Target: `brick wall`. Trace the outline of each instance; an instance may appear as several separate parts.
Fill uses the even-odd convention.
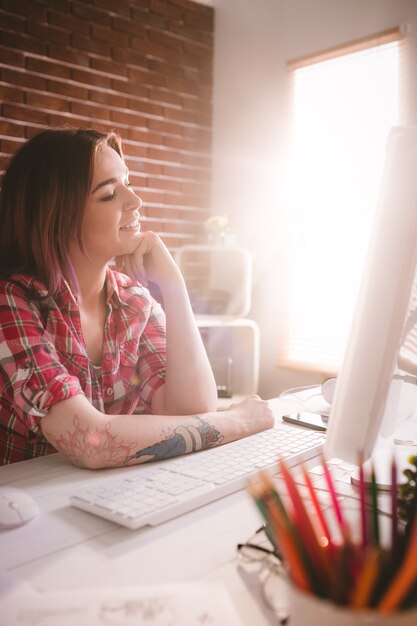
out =
[[[143,200],[143,229],[153,229],[161,235],[169,247],[197,241],[204,231],[202,224],[209,212],[213,26],[213,9],[189,0],[0,0],[0,171],[4,168],[10,154],[23,142],[45,127],[66,125],[118,131],[122,136],[132,184]]]

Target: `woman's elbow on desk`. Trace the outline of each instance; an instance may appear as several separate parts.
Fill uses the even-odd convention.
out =
[[[99,469],[107,467],[113,467],[122,465],[129,451],[128,445],[111,433],[111,416],[106,416],[92,406],[90,402],[81,394],[55,404],[41,420],[41,427],[42,433],[49,443],[67,458],[75,466],[87,469]]]

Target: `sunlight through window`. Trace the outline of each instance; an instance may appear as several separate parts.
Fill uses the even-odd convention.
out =
[[[340,366],[360,280],[376,206],[384,159],[384,147],[389,129],[398,123],[400,41],[395,41],[301,67],[293,70],[293,127],[288,201],[289,205],[291,240],[289,266],[288,328],[284,359],[285,364],[332,373]]]

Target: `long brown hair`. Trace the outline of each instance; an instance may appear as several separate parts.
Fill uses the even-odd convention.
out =
[[[64,277],[74,288],[74,275],[68,253],[70,241],[76,236],[82,250],[81,225],[84,209],[92,184],[94,159],[97,149],[104,145],[110,146],[123,158],[120,136],[114,132],[104,134],[94,130],[66,129],[49,129],[41,132],[25,143],[11,158],[2,180],[0,198],[0,274],[5,277],[17,273],[27,273],[43,281],[52,296],[59,290]]]

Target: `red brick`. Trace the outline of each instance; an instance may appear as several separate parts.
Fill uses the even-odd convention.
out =
[[[147,123],[149,129],[161,132],[174,134],[181,135],[181,126],[173,122],[169,122],[165,120],[159,120],[149,119]]]
[[[7,139],[0,139],[0,151],[4,153],[11,154],[17,151],[17,150],[24,142],[24,138],[9,138]]]
[[[23,121],[32,122],[46,125],[48,121],[48,118],[46,113],[26,106],[14,104],[4,103],[3,106],[3,117],[15,119]]]
[[[160,75],[154,72],[147,72],[143,70],[139,70],[135,68],[128,67],[128,78],[133,81],[139,81],[140,83],[155,86],[165,86],[166,77]]]
[[[12,155],[0,155],[0,170],[1,174],[6,168],[7,167],[10,160],[10,156]]]
[[[89,98],[89,91],[87,87],[83,87],[74,83],[70,81],[65,81],[47,80],[47,88],[50,93],[54,93],[77,99],[88,100]]]
[[[149,70],[156,72],[156,73],[165,74],[170,76],[174,76],[181,79],[183,75],[182,68],[174,64],[163,61],[159,61],[151,59],[148,64]]]
[[[139,58],[139,52],[144,60],[142,64],[145,65],[149,57],[157,57],[163,59],[170,59],[173,53],[172,48],[168,49],[161,45],[150,40],[147,36],[141,37],[131,36],[131,44],[132,48],[129,52],[131,55],[134,51]]]
[[[43,109],[51,109],[55,111],[69,111],[69,104],[67,98],[62,98],[56,97],[52,95],[28,91],[25,96],[25,100],[27,105],[38,108]]]
[[[57,43],[64,46],[69,46],[70,36],[68,31],[54,26],[29,20],[27,24],[27,32],[38,40],[47,43]]]
[[[119,62],[124,63],[125,65],[129,64],[137,67],[141,67],[146,68],[147,66],[148,60],[144,54],[142,54],[131,48],[127,48],[113,47],[112,52],[112,59]],[[132,40],[133,43],[133,37]]]
[[[167,161],[180,162],[180,156],[178,152],[173,150],[165,149],[161,147],[150,147],[149,150],[149,158],[154,159],[158,161]]]
[[[31,57],[27,57],[26,62],[26,66],[28,70],[49,76],[51,75],[62,78],[69,78],[71,73],[69,68],[63,65],[52,60],[45,60]]]
[[[169,16],[160,14],[135,7],[133,7],[132,12],[133,21],[140,23],[145,23],[154,27],[161,29],[165,29],[169,22]]]
[[[153,144],[157,145],[162,143],[162,135],[158,133],[151,132],[144,130],[132,129],[128,129],[127,136],[128,139],[137,142],[148,144]]]
[[[23,102],[23,91],[18,87],[8,85],[0,84],[0,100],[11,102]]]
[[[25,71],[17,71],[6,69],[1,69],[1,78],[3,82],[9,83],[15,86],[19,86],[32,88],[36,89],[45,90],[46,88],[46,81],[44,78],[37,76]]]
[[[155,31],[150,30],[148,35],[150,40],[166,48],[179,51],[180,53],[182,50],[181,39],[172,34],[167,31],[161,32],[154,30]]]
[[[163,165],[163,174],[167,176],[171,176],[175,178],[189,178],[194,179],[197,174],[195,169],[189,168],[185,168],[179,165],[174,166],[172,165]]]
[[[148,89],[146,86],[135,81],[127,80],[119,80],[113,79],[111,82],[111,88],[115,91],[121,93],[139,97],[148,97]]]
[[[104,88],[110,88],[111,84],[111,79],[103,75],[96,72],[90,71],[84,71],[83,69],[73,68],[71,71],[71,76],[73,80],[93,86]]]
[[[63,60],[66,63],[75,65],[80,66],[89,67],[89,56],[86,54],[77,50],[73,50],[66,47],[61,46],[54,44],[49,44],[48,49],[48,56],[53,59]]]
[[[59,5],[61,10],[68,12],[70,12],[71,4],[73,0],[59,0]],[[37,3],[35,4],[40,4],[50,6],[54,8],[56,8],[57,2],[57,0],[33,0]]]
[[[173,108],[169,107],[164,107],[164,115],[167,120],[177,120],[181,122],[190,123],[198,123],[198,115],[193,111],[186,111],[182,109]]]
[[[36,4],[31,0],[2,0],[1,4],[3,9],[23,16],[24,18],[31,19],[35,19],[39,21],[46,21],[46,16],[47,12],[46,8],[42,7],[37,2]]]
[[[100,58],[91,58],[90,63],[91,68],[98,70],[112,76],[123,76],[127,74],[127,69],[125,63],[119,63],[113,60]]]
[[[64,29],[68,31],[75,31],[82,34],[88,35],[90,31],[90,23],[87,21],[76,17],[67,13],[57,12],[59,11],[48,10],[48,14],[47,19],[50,24]]]
[[[142,127],[142,128],[146,127],[146,118],[132,111],[111,111],[111,120],[121,124],[124,124],[129,126]]]
[[[159,102],[169,103],[175,105],[181,105],[183,102],[183,98],[178,94],[174,92],[163,89],[155,88],[153,87],[149,89],[149,99]]]
[[[129,107],[130,109],[139,111],[144,114],[148,115],[157,116],[163,116],[164,112],[163,107],[154,103],[148,102],[143,100],[135,99],[129,99]]]
[[[155,12],[163,14],[180,19],[183,17],[184,12],[182,8],[175,5],[165,0],[151,0],[150,5],[150,9]]]
[[[0,120],[0,134],[2,135],[18,137],[25,137],[24,127],[22,125],[16,124],[10,121]]]
[[[188,139],[183,137],[179,137],[165,136],[164,139],[163,144],[168,147],[173,149],[193,151],[199,151],[200,147],[199,142],[194,139]]]
[[[128,99],[124,96],[119,95],[108,91],[90,90],[90,94],[89,97],[90,101],[96,102],[107,106],[123,108],[128,108]]]
[[[110,28],[92,24],[92,37],[98,40],[108,42],[112,45],[122,46],[129,46],[129,39],[130,39],[128,35],[114,30]]]
[[[0,19],[1,29],[14,32],[24,32],[26,28],[26,19],[15,14],[7,13],[0,9]]]
[[[200,168],[210,168],[211,160],[209,156],[203,155],[191,154],[185,153],[181,153],[180,158],[182,164],[190,166]]]
[[[181,48],[185,54],[201,58],[212,58],[213,48],[205,44],[200,41],[197,42],[188,40],[183,40],[181,43]]]
[[[192,11],[186,10],[183,15],[183,18],[185,22],[198,28],[210,32],[212,32],[214,28],[214,9],[210,12]]]
[[[129,155],[129,159],[134,162],[133,170],[137,164],[138,160],[146,159],[148,156],[148,150],[145,146],[141,146],[138,144],[129,144],[131,145],[126,145],[125,149],[125,153]]]
[[[74,15],[87,22],[90,23],[100,24],[104,26],[110,26],[112,21],[112,17],[101,9],[94,8],[89,3],[88,5],[83,2],[74,1],[72,4],[72,11]]]
[[[30,52],[42,55],[46,53],[46,44],[43,42],[36,39],[36,38],[21,34],[12,33],[4,31],[2,33],[0,30],[0,43],[5,46],[18,49],[19,51],[26,52]]]
[[[26,125],[25,128],[25,135],[26,139],[29,139],[39,134],[43,128],[43,126],[36,125],[32,126],[30,125]]]
[[[100,107],[90,103],[86,102],[70,102],[70,111],[76,115],[84,116],[89,118],[93,120],[96,119],[106,120],[110,119],[110,113],[108,109],[104,107]]]
[[[163,167],[161,164],[152,162],[145,162],[144,165],[144,172],[148,174],[152,174],[154,175],[161,174],[163,169]]]
[[[24,67],[25,58],[22,53],[12,49],[6,47],[0,46],[0,58],[3,63],[8,65]]]
[[[149,178],[149,187],[158,189],[181,192],[182,191],[181,187],[181,183],[172,179],[166,178],[165,179],[161,178]]]
[[[116,31],[120,31],[126,33],[133,36],[137,36],[146,37],[146,29],[141,25],[132,21],[131,19],[127,19],[120,17],[113,17],[111,22],[112,26]]]
[[[74,48],[88,51],[96,54],[105,56],[109,56],[111,48],[109,42],[97,41],[99,40],[80,34],[76,33],[72,33],[71,39],[72,45]]]
[[[129,5],[125,2],[118,1],[112,0],[93,0],[94,4],[99,7],[104,9],[109,12],[119,14],[130,18],[130,9]]]

